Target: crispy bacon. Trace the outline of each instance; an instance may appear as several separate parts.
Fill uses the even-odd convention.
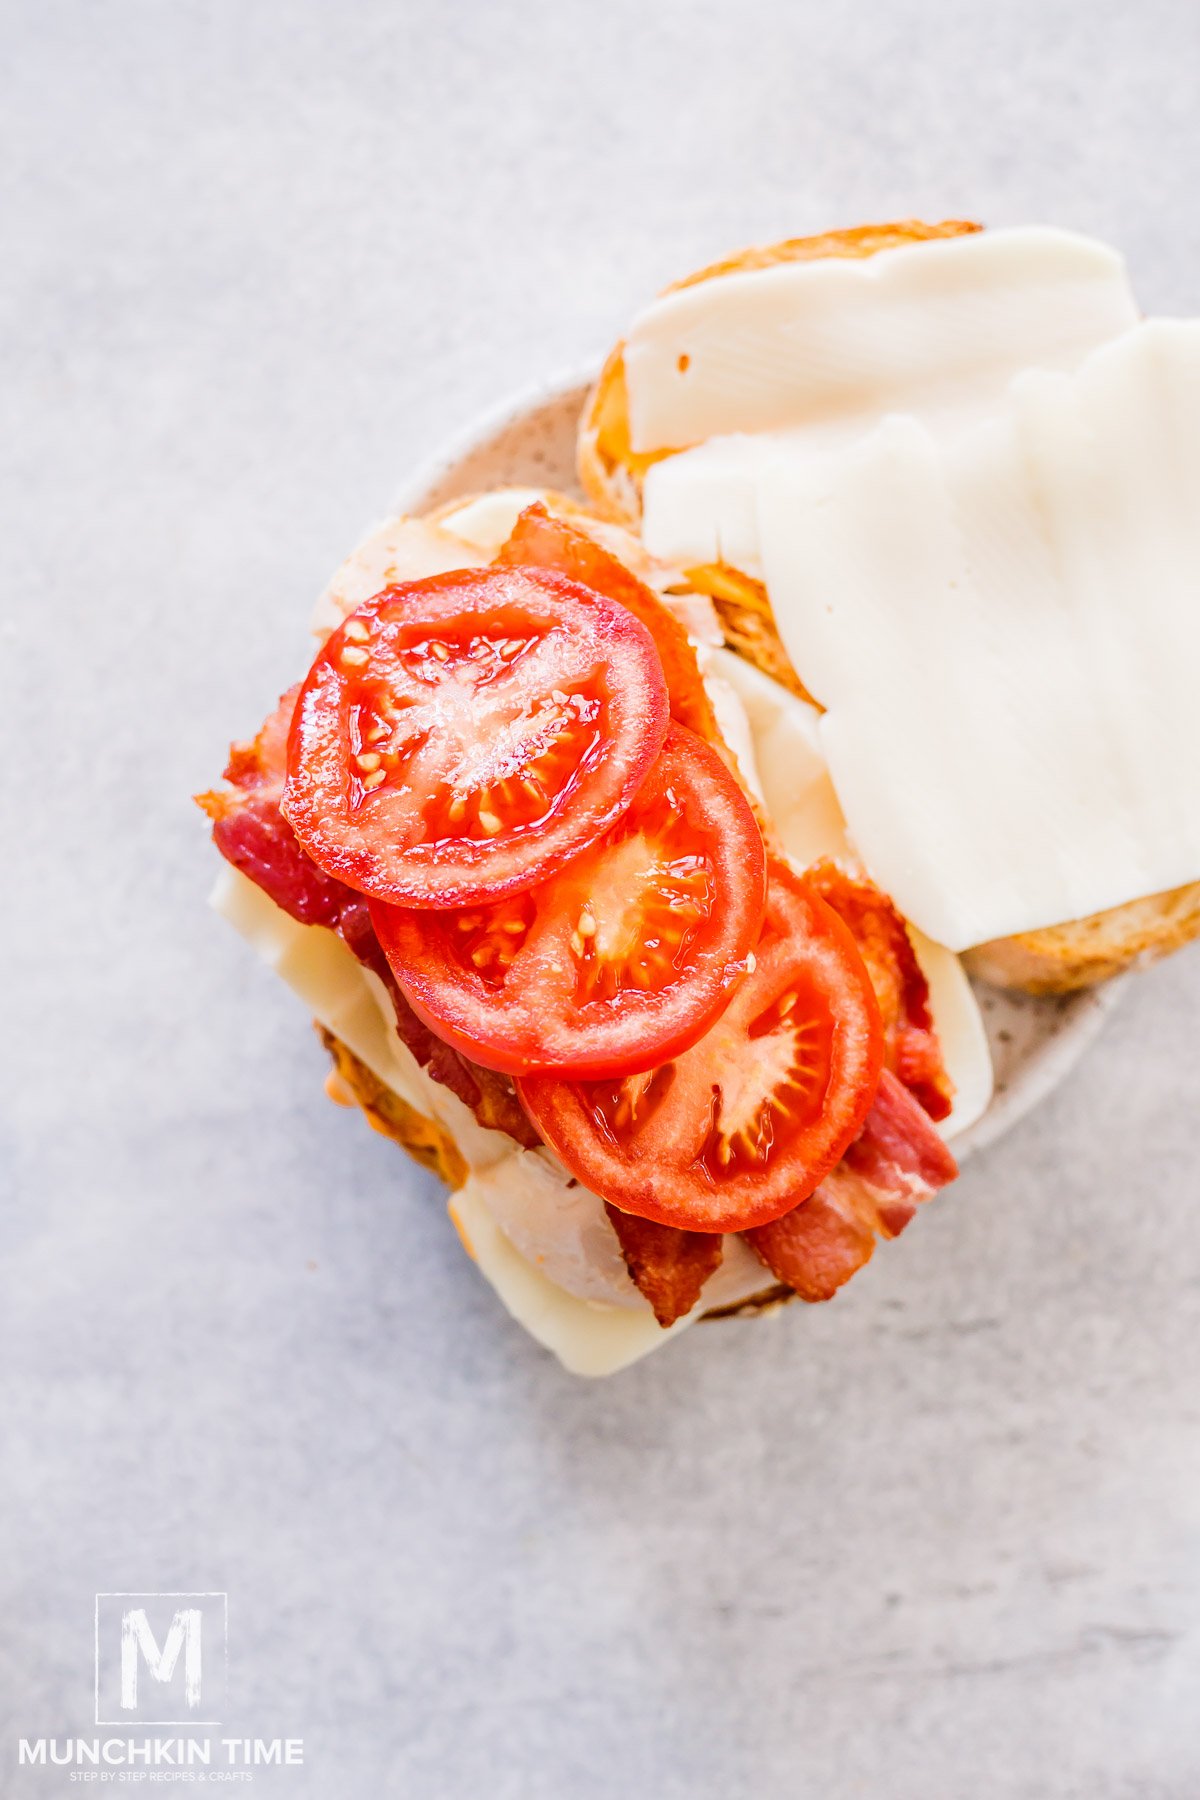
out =
[[[885,1069],[875,1101],[862,1132],[838,1166],[808,1199],[776,1221],[743,1234],[774,1276],[808,1301],[828,1300],[873,1254],[876,1237],[893,1238],[906,1227],[920,1203],[957,1176],[955,1159],[916,1099],[893,1073]]]
[[[480,1125],[504,1132],[524,1148],[538,1148],[542,1141],[521,1106],[510,1077],[478,1065],[447,1044],[417,1018],[388,972],[386,981],[396,1016],[397,1033],[423,1069],[435,1080],[455,1094],[473,1114]],[[375,938],[374,946],[385,968],[386,962]]]
[[[550,514],[541,503],[534,503],[521,514],[510,536],[496,558],[498,563],[541,567],[557,571],[613,599],[633,614],[653,636],[667,681],[672,717],[710,742],[722,743],[714,711],[705,689],[693,646],[683,625],[656,594],[584,530]]]
[[[823,859],[807,870],[806,879],[845,922],[856,941],[875,989],[885,1027],[888,1067],[914,1095],[931,1119],[943,1120],[951,1110],[954,1088],[945,1067],[929,1007],[929,986],[918,961],[904,920],[893,904],[867,877],[851,875],[831,860]]]
[[[666,1328],[693,1309],[704,1285],[723,1260],[723,1236],[687,1231],[624,1213],[606,1201],[605,1210],[612,1225],[632,1280],[649,1302],[660,1325]]]
[[[289,915],[304,924],[321,925],[337,932],[360,962],[384,982],[394,1009],[398,1034],[420,1065],[470,1109],[480,1124],[506,1133],[525,1148],[537,1147],[541,1141],[521,1107],[509,1078],[478,1066],[440,1040],[413,1013],[398,988],[371,923],[367,903],[361,895],[320,870],[299,843],[281,811],[288,733],[300,684],[287,691],[254,740],[233,745],[224,778],[231,786],[197,796],[197,801],[213,822],[213,840],[221,853]]]
[[[223,855],[292,917],[305,924],[320,924],[335,929],[349,890],[323,872],[311,861],[282,817],[280,806],[286,774],[287,739],[299,687],[298,683],[283,696],[254,739],[232,745],[224,777],[231,786],[195,797],[213,823],[213,840]]]

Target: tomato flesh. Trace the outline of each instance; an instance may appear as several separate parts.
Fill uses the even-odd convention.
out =
[[[695,1042],[719,1015],[759,936],[766,891],[765,853],[752,809],[717,753],[684,728],[672,724],[661,754],[629,810],[606,835],[541,886],[487,906],[442,915],[374,905],[372,919],[406,999],[433,1030],[484,1065],[519,1075],[543,1070],[588,1077],[651,1068]]]
[[[386,589],[359,607],[325,643],[302,686],[289,739],[284,811],[297,837],[320,868],[366,894],[409,907],[453,907],[528,889],[607,830],[626,811],[662,745],[668,722],[665,680],[653,641],[644,627],[615,602],[549,570],[509,568],[460,571]]]
[[[541,1135],[580,1180],[621,1210],[690,1231],[735,1232],[779,1218],[812,1192],[855,1138],[873,1101],[883,1064],[883,1037],[878,1007],[864,964],[846,927],[825,903],[782,863],[772,862],[766,912],[751,971],[708,1033],[683,1053],[650,1071],[613,1080],[571,1081],[541,1074],[518,1080],[519,1097]]]

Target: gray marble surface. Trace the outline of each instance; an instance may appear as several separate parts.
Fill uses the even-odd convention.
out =
[[[1192,0],[793,4],[214,1],[3,4],[3,567],[4,1077],[0,1093],[0,1794],[66,1794],[68,1775],[16,1768],[18,1736],[91,1734],[93,1593],[97,1590],[228,1590],[231,1731],[305,1738],[305,1768],[260,1775],[255,1791],[338,1800],[583,1800],[606,1795],[904,1800],[1189,1800],[1200,1791],[1197,1061],[1200,956],[1191,953],[1137,981],[1087,1064],[830,1308],[695,1333],[607,1385],[576,1384],[510,1324],[457,1250],[436,1185],[321,1097],[322,1054],[293,1002],[203,904],[213,860],[189,796],[298,668],[309,599],[415,458],[512,388],[600,351],[637,301],[665,279],[740,242],[901,213],[1049,220],[1109,235],[1126,246],[1147,308],[1200,311],[1198,21]]]

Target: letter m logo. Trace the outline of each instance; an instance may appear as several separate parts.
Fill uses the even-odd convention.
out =
[[[223,1594],[97,1594],[96,1598],[96,1724],[143,1722],[182,1724],[218,1724],[225,1699],[227,1597]]]
[[[137,1710],[139,1661],[144,1658],[149,1674],[161,1684],[169,1684],[179,1658],[180,1648],[184,1647],[184,1693],[187,1707],[194,1712],[200,1706],[202,1683],[202,1641],[203,1615],[199,1609],[191,1607],[175,1611],[161,1651],[156,1641],[143,1607],[125,1610],[122,1617],[121,1656],[121,1708],[135,1714]]]

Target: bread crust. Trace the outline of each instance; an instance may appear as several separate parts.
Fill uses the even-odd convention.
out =
[[[1090,917],[990,942],[965,953],[966,966],[978,979],[1037,995],[1059,994],[1091,987],[1132,967],[1158,960],[1200,936],[1200,887],[1198,883],[1124,904]],[[641,514],[641,485],[646,469],[670,451],[639,455],[630,449],[623,343],[617,343],[584,404],[578,446],[579,479],[599,513],[636,531]],[[951,219],[934,225],[912,220],[834,232],[746,250],[708,266],[672,285],[669,292],[723,275],[823,257],[859,258],[901,245],[965,235],[983,229],[978,223]],[[800,697],[811,700],[780,639],[763,584],[722,564],[687,571],[689,582],[712,596],[730,647]]]
[[[726,645],[808,704],[817,704],[800,679],[780,639],[766,590],[761,582],[725,565],[706,565],[685,571],[691,588],[711,599],[718,617]]]
[[[1144,967],[1174,952],[1200,935],[1200,886],[1200,882],[1144,898],[1076,921],[983,944],[965,953],[963,959],[970,975],[1001,987],[1014,988],[1036,995],[1055,995],[1091,987],[1135,967]]]
[[[396,1143],[423,1166],[433,1171],[453,1190],[462,1186],[468,1178],[469,1168],[452,1137],[438,1123],[410,1106],[382,1081],[335,1035],[318,1023],[314,1027],[333,1060],[334,1071],[327,1089],[333,1099],[358,1105],[373,1128]]]

